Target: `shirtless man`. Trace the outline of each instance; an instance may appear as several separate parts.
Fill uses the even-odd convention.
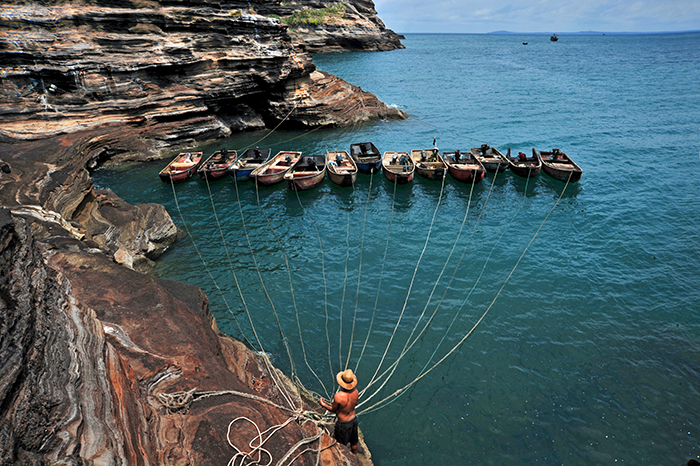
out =
[[[322,396],[319,401],[319,404],[326,409],[337,414],[337,420],[334,431],[334,437],[338,443],[345,445],[349,443],[353,454],[357,454],[358,442],[358,422],[355,411],[358,401],[359,394],[356,388],[357,382],[357,378],[351,369],[349,369],[337,374],[336,379],[341,388],[339,392],[335,394],[332,404],[327,403]]]

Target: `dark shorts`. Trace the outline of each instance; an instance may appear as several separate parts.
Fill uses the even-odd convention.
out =
[[[334,437],[338,443],[345,445],[349,443],[352,445],[358,444],[358,419],[356,417],[349,421],[345,422],[336,421],[334,432]]]

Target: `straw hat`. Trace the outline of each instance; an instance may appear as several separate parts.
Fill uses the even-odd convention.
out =
[[[355,388],[357,384],[357,377],[350,368],[344,371],[337,374],[336,379],[339,385],[343,388],[347,390],[351,390]]]

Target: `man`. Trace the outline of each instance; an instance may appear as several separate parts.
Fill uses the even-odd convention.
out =
[[[328,404],[322,396],[318,403],[326,409],[337,414],[337,419],[334,431],[334,437],[339,444],[346,445],[349,443],[353,454],[357,454],[357,449],[359,440],[358,435],[358,422],[355,411],[358,402],[359,394],[356,388],[357,382],[357,378],[351,369],[337,373],[336,379],[341,388],[339,392],[335,394],[332,404]]]

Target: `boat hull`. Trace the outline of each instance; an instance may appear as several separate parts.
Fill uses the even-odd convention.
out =
[[[229,174],[229,168],[236,160],[238,156],[235,150],[231,151],[227,151],[223,155],[221,151],[216,151],[203,163],[197,171],[199,178],[203,180],[213,181],[223,178]]]
[[[562,152],[557,152],[561,159],[557,160],[553,158],[553,151],[537,151],[536,153],[542,164],[542,171],[549,176],[557,180],[564,182],[576,182],[580,180],[582,176],[582,169],[566,154]]]
[[[319,185],[323,180],[325,176],[325,173],[319,173],[321,174],[305,177],[286,177],[284,180],[287,186],[290,190],[297,191],[302,191],[309,190]]]
[[[534,147],[532,151],[534,155],[523,160],[515,157],[510,157],[510,148],[508,151],[508,156],[506,157],[509,163],[509,167],[512,172],[517,175],[524,178],[532,178],[538,175],[542,167],[542,162]]]
[[[354,161],[346,151],[329,151],[327,154],[328,165],[327,166],[327,173],[330,180],[334,183],[342,187],[348,187],[353,185],[356,181],[358,169]]]
[[[454,165],[450,165],[448,169],[450,175],[456,180],[464,183],[471,184],[476,184],[480,182],[484,179],[485,174],[485,170],[480,168],[476,168],[470,169],[471,168],[464,169]]]
[[[445,176],[447,172],[447,167],[443,159],[440,155],[437,148],[432,148],[430,149],[420,149],[411,151],[411,156],[416,166],[415,170],[418,175],[429,180],[442,180]]]
[[[170,162],[159,174],[159,178],[166,183],[179,183],[185,181],[194,175],[200,167],[203,160],[203,154],[200,152],[190,153],[192,162],[184,162],[187,156],[186,153],[181,153]]]
[[[405,152],[385,152],[382,159],[382,170],[386,178],[391,182],[397,184],[407,184],[413,181],[415,173],[415,164],[409,154]]]
[[[271,186],[279,183],[283,181],[285,176],[294,166],[300,160],[301,152],[287,151],[281,151],[267,162],[254,170],[250,173],[249,178],[256,184],[260,186]],[[288,154],[291,161],[287,162],[285,160]]]
[[[379,172],[382,168],[382,155],[373,143],[369,142],[365,142],[363,143],[351,144],[350,150],[350,154],[354,161],[360,173],[371,174]]]
[[[251,172],[270,160],[271,149],[263,149],[256,148],[256,149],[248,149],[229,167],[229,175],[237,181],[243,182],[249,180]],[[257,149],[259,153],[261,154],[256,162],[254,151]]]

